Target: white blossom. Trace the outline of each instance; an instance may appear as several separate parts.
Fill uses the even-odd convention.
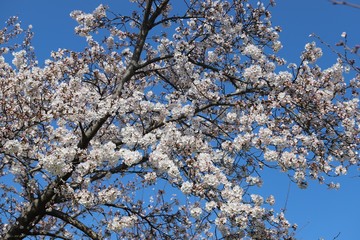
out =
[[[183,184],[182,182],[181,191],[185,194],[190,194],[192,190],[193,186],[193,183],[189,182],[184,182]]]
[[[243,51],[243,54],[251,56],[254,59],[258,59],[260,58],[262,54],[262,50],[260,49],[256,46],[252,44],[250,44],[246,46]]]
[[[202,213],[202,209],[199,207],[194,207],[190,209],[190,214],[191,212],[192,217],[197,218],[199,218],[200,217]]]
[[[26,58],[25,60],[26,51],[24,50],[22,50],[18,52],[14,52],[13,54],[14,58],[13,58],[12,62],[16,67],[16,68],[20,69],[25,66],[26,66]]]
[[[137,219],[138,218],[134,215],[130,215],[132,216],[122,216],[121,218],[117,217],[115,217],[109,222],[108,227],[111,230],[115,231],[119,231],[126,228],[130,228],[136,223]]]
[[[346,175],[347,171],[347,170],[344,166],[340,165],[336,167],[335,170],[335,174],[338,175]]]
[[[122,158],[124,163],[128,166],[131,166],[138,163],[141,159],[142,158],[142,154],[141,153],[137,151],[133,151],[126,149],[120,149],[119,152],[120,157]]]
[[[266,199],[266,203],[270,204],[271,206],[275,204],[275,199],[273,195],[271,195]]]
[[[205,206],[206,211],[210,212],[211,211],[217,207],[217,206],[216,202],[212,201],[208,202],[207,202]]]

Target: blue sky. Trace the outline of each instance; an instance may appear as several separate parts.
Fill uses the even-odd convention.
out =
[[[265,179],[263,193],[272,194],[277,198],[277,208],[283,208],[288,194],[287,209],[287,217],[291,222],[295,222],[299,225],[297,237],[301,239],[332,239],[340,233],[337,239],[357,239],[360,234],[360,226],[358,218],[360,211],[359,203],[360,197],[360,179],[357,172],[349,172],[347,176],[332,180],[338,180],[342,186],[340,190],[329,190],[324,186],[319,185],[315,182],[311,182],[308,190],[300,190],[293,184],[289,185],[289,181],[286,176],[279,174],[264,174]],[[316,40],[309,38],[309,34],[315,33],[328,43],[333,45],[339,40],[342,32],[347,31],[350,43],[360,43],[360,34],[358,25],[360,18],[360,10],[342,6],[335,6],[326,0],[304,0],[300,1],[278,0],[277,5],[272,11],[274,25],[280,25],[283,30],[279,37],[285,47],[278,53],[290,62],[298,63],[300,54],[306,42]],[[8,1],[2,1],[0,11],[0,22],[3,23],[9,16],[18,15],[24,25],[32,24],[35,34],[34,45],[40,64],[50,56],[50,52],[59,48],[68,48],[74,50],[81,50],[85,43],[84,39],[74,35],[74,27],[77,23],[69,17],[69,13],[73,10],[91,11],[101,3],[110,6],[112,11],[120,13],[129,12],[130,5],[127,0],[116,1],[104,0],[23,0],[12,0]],[[324,54],[320,61],[322,69],[328,67],[335,63],[336,57],[323,46]],[[360,0],[351,0],[355,3]]]

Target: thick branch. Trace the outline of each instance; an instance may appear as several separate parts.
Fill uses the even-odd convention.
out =
[[[50,239],[57,239],[72,240],[72,238],[68,238],[60,235],[58,234],[52,233],[45,231],[33,231],[28,234],[28,235],[37,236],[47,236],[52,238]]]
[[[114,174],[123,172],[132,167],[139,165],[148,161],[149,160],[148,156],[144,156],[141,160],[141,161],[137,163],[130,166],[129,166],[124,163],[121,164],[106,171],[99,172],[95,174],[95,175],[91,177],[91,180],[92,182],[100,179],[104,177],[109,173]]]
[[[30,203],[28,207],[24,209],[20,216],[17,218],[15,223],[11,226],[9,230],[4,237],[4,239],[21,239],[25,237],[30,231],[41,219],[46,213],[46,205],[54,198],[56,194],[55,190],[69,179],[72,173],[73,172],[69,172],[60,177],[59,177],[46,188],[41,196]],[[93,126],[88,129],[80,141],[77,146],[81,149],[86,149],[90,141],[96,134],[101,127],[111,115],[107,114],[96,122]],[[78,161],[77,156],[73,161],[74,169]]]
[[[98,131],[103,125],[106,121],[111,115],[110,114],[106,114],[105,116],[101,118],[97,121],[88,129],[82,134],[82,138],[78,144],[78,148],[82,149],[86,149],[91,139],[95,136]]]
[[[47,214],[51,216],[56,217],[64,221],[65,222],[70,224],[83,232],[92,239],[97,240],[99,240],[104,239],[100,236],[90,228],[88,227],[78,220],[60,211],[52,209],[53,210],[46,211]]]
[[[3,239],[7,239],[11,240],[16,239],[23,239],[29,232],[41,219],[46,213],[46,204],[51,201],[55,195],[55,190],[58,186],[62,184],[62,182],[70,177],[72,173],[66,173],[62,178],[58,178],[47,187],[42,195],[37,199],[30,203],[28,207],[24,209],[20,216],[17,218],[15,223],[11,226],[9,230],[5,235]]]
[[[147,0],[147,5],[145,10],[143,20],[137,40],[135,46],[132,58],[129,65],[119,86],[116,91],[115,96],[116,97],[120,96],[121,94],[122,88],[124,83],[129,81],[139,67],[138,64],[139,61],[149,32],[154,25],[156,18],[160,15],[162,11],[166,6],[168,4],[169,0],[167,0],[163,1],[161,5],[157,8],[156,8],[155,12],[151,15],[151,9],[153,1],[149,0],[148,2]]]

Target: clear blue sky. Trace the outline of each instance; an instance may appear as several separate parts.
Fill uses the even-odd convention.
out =
[[[343,187],[339,190],[327,190],[326,186],[320,186],[315,182],[311,182],[308,190],[301,190],[292,184],[289,192],[287,206],[287,217],[292,222],[296,222],[299,226],[297,237],[304,240],[313,239],[332,239],[340,233],[337,239],[352,240],[360,239],[360,223],[359,219],[360,213],[360,179],[357,172],[350,172],[347,176],[332,180],[338,180]],[[360,10],[342,6],[335,6],[326,0],[278,0],[277,5],[272,11],[274,25],[280,25],[283,30],[280,39],[285,47],[279,52],[286,60],[298,63],[300,54],[305,44],[313,39],[308,37],[310,33],[315,33],[321,37],[330,44],[335,44],[340,38],[342,32],[347,31],[350,42],[360,44],[360,34],[359,30]],[[9,16],[17,15],[25,25],[32,24],[35,34],[34,45],[40,64],[50,56],[50,52],[59,48],[68,48],[74,50],[81,50],[85,43],[83,39],[74,35],[75,21],[69,17],[69,13],[73,10],[91,11],[101,3],[110,6],[112,11],[120,13],[129,12],[130,5],[127,0],[48,0],[5,0],[1,2],[0,15],[0,22],[3,23]],[[289,182],[288,177],[277,174],[265,174],[265,183],[262,192],[274,195],[277,199],[277,207],[283,209],[288,190]],[[323,46],[324,54],[321,60],[322,68],[330,67],[335,61],[336,57]],[[360,3],[360,0],[351,0],[355,3]]]

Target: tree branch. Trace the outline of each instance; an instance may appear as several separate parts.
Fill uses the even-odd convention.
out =
[[[358,4],[356,4],[345,1],[329,0],[333,5],[340,5],[349,6],[351,7],[360,9],[360,5]]]
[[[46,188],[41,196],[29,204],[29,206],[24,209],[19,217],[17,218],[15,223],[11,225],[10,229],[5,235],[3,239],[9,240],[16,239],[23,239],[30,231],[41,219],[46,213],[46,204],[56,195],[55,190],[63,182],[71,176],[71,173],[66,173],[63,177],[59,177]]]
[[[156,8],[155,12],[151,15],[151,7],[153,2],[154,1],[151,0],[147,1],[147,5],[145,10],[142,24],[140,28],[140,30],[137,41],[136,42],[132,58],[128,67],[121,82],[120,81],[120,86],[116,89],[114,97],[117,97],[121,95],[122,88],[124,83],[130,80],[131,78],[135,73],[136,69],[140,68],[139,67],[138,64],[147,36],[153,25],[156,19],[161,13],[164,8],[165,8],[169,1],[170,0],[166,0],[162,2],[160,6]]]
[[[98,172],[94,175],[91,178],[91,182],[98,180],[104,177],[109,173],[114,174],[123,172],[128,169],[137,165],[139,165],[148,161],[149,159],[149,157],[148,156],[144,156],[141,160],[141,161],[137,163],[130,166],[129,166],[124,163],[121,164],[108,170],[104,171]]]
[[[103,237],[98,235],[98,234],[78,220],[60,211],[52,209],[53,210],[46,211],[47,214],[54,217],[58,218],[64,221],[65,222],[70,224],[83,232],[92,239],[96,240],[100,240],[104,238]]]
[[[53,239],[59,239],[70,240],[73,238],[68,238],[57,234],[44,231],[33,231],[29,233],[28,234],[28,235],[37,236],[47,236],[52,238]]]

